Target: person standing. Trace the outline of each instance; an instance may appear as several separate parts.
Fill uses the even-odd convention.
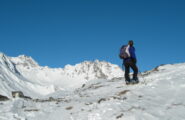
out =
[[[139,80],[137,74],[138,76],[138,68],[136,64],[137,63],[137,59],[136,57],[134,44],[133,40],[129,40],[128,43],[128,45],[124,45],[121,47],[120,54],[120,58],[123,59],[123,64],[125,68],[125,81],[127,85],[130,84],[134,84],[139,83]],[[130,67],[132,69],[134,73],[133,72],[133,77],[131,80],[129,75],[130,71]]]

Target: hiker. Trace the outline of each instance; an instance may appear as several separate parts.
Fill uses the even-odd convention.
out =
[[[125,68],[125,81],[127,85],[130,84],[134,84],[139,83],[139,81],[137,76],[138,72],[138,69],[136,63],[137,61],[135,53],[135,49],[133,45],[134,45],[133,39],[132,41],[131,39],[128,43],[128,45],[123,45],[120,51],[120,58],[123,59],[123,64]],[[133,72],[133,77],[131,80],[129,75],[130,71],[130,69],[131,67],[134,73]]]

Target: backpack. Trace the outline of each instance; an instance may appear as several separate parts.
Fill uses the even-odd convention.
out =
[[[119,55],[120,59],[125,59],[130,57],[129,48],[131,46],[127,45],[123,45],[120,50],[120,54]]]

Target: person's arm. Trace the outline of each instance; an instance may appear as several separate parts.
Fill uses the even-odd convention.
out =
[[[137,61],[135,53],[135,49],[136,48],[132,47],[130,49],[131,60],[132,59],[135,64]]]

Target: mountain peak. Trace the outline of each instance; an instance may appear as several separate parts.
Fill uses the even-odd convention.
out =
[[[108,62],[104,61],[94,60],[96,61],[85,61],[81,63],[79,63],[73,66],[71,65],[66,65],[64,68],[65,73],[68,75],[69,75],[74,78],[77,77],[81,76],[83,78],[88,79],[86,80],[99,79],[111,79],[115,77],[123,77],[123,72],[119,66],[117,65],[112,64]]]
[[[27,66],[35,67],[40,66],[38,64],[32,57],[24,55],[20,55],[17,57],[11,57],[12,62],[16,64],[17,65],[23,65],[24,67]]]
[[[2,52],[0,52],[0,56],[6,55]]]

